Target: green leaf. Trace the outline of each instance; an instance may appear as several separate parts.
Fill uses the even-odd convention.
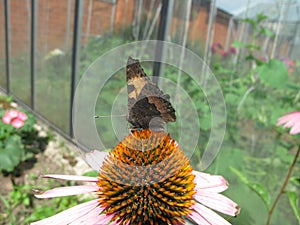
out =
[[[248,187],[256,193],[263,201],[268,210],[270,209],[270,196],[268,192],[265,187],[264,187],[261,185],[257,183],[250,183],[249,182]]]
[[[285,88],[288,80],[288,71],[284,63],[278,60],[274,59],[273,59],[269,61],[269,62],[257,67],[256,71],[259,77],[266,86],[268,86],[276,88]]]
[[[9,215],[10,223],[8,224],[13,225],[15,224],[15,219],[13,214],[12,213],[11,207],[8,201],[1,195],[0,196],[0,202],[2,202],[4,206],[5,206],[7,210],[7,214]]]
[[[276,149],[275,153],[282,162],[287,162],[285,163],[290,164],[292,161],[294,157],[288,152],[288,149],[282,146],[278,146]]]
[[[84,173],[83,176],[97,177],[98,176],[98,172],[93,170],[94,171],[89,171]]]
[[[19,164],[22,159],[22,158],[24,151],[23,147],[22,146],[20,137],[16,135],[14,135],[7,138],[6,142],[0,150],[0,170],[4,170],[9,172],[13,171],[15,167]]]
[[[290,182],[296,185],[296,186],[300,186],[300,178],[298,177],[291,177],[290,180]]]
[[[260,14],[257,14],[257,22],[259,23],[268,18],[267,16],[262,13],[258,13]]]
[[[248,61],[255,60],[255,57],[251,54],[250,54],[244,58]]]
[[[247,47],[248,49],[253,50],[260,50],[261,48],[261,46],[254,44],[248,44]]]
[[[235,48],[242,48],[247,47],[248,43],[244,42],[234,41],[231,46]]]
[[[28,197],[24,199],[23,203],[25,206],[29,206],[30,204],[30,198]]]
[[[286,87],[292,90],[298,91],[300,88],[300,86],[296,83],[288,82],[286,85]]]
[[[293,192],[289,192],[287,193],[288,195],[289,201],[294,213],[296,218],[297,218],[298,222],[299,225],[300,223],[300,211],[298,207],[298,198],[297,193]]]
[[[239,177],[241,181],[245,184],[252,190],[261,198],[265,205],[268,210],[269,210],[270,206],[270,196],[267,190],[261,185],[257,183],[253,183],[249,182],[245,175],[241,173],[241,172],[236,169],[232,167],[229,168]]]
[[[254,26],[256,26],[256,22],[257,23],[254,19],[246,18],[247,19],[243,19],[242,21],[250,24]]]
[[[235,173],[244,184],[248,185],[249,183],[249,182],[246,176],[243,174],[238,170],[233,167],[230,167],[231,171]]]
[[[261,29],[259,33],[262,34],[263,34],[269,37],[273,38],[275,36],[274,32],[269,29],[264,28],[262,29]]]

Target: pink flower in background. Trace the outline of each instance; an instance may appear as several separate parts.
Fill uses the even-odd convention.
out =
[[[228,51],[232,54],[234,55],[238,53],[237,52],[236,48],[232,47],[230,47]]]
[[[279,118],[278,121],[277,126],[283,125],[284,124],[283,128],[291,128],[290,133],[292,135],[300,133],[300,113],[299,111],[297,112],[293,112],[288,114],[284,116]]]
[[[19,112],[18,110],[13,109],[8,111],[7,111],[3,117],[2,118],[3,123],[7,124],[11,124],[14,128],[18,129],[22,127],[24,125],[24,121],[28,119],[27,115],[23,112]]]
[[[289,74],[290,73],[294,72],[295,61],[288,58],[284,58],[282,59],[281,59],[285,64],[288,69]]]
[[[12,118],[12,119],[17,117],[19,113],[19,111],[17,110],[9,110],[9,112],[8,110],[6,114]]]
[[[18,129],[22,127],[24,125],[24,121],[20,119],[16,118],[12,120],[11,124],[14,128]]]
[[[2,118],[3,123],[8,124],[10,124],[11,120],[11,117],[8,115],[4,115]]]
[[[17,118],[23,121],[27,120],[28,119],[27,115],[23,112],[19,112]]]
[[[221,44],[219,43],[213,43],[211,47],[211,50],[213,54],[218,54],[225,58],[230,57],[228,56],[237,54],[237,50],[233,47],[229,47],[227,51],[225,51],[225,50]]]
[[[221,53],[222,57],[226,58],[230,56],[230,52],[228,51],[221,50],[220,55]]]
[[[213,54],[217,53],[217,51],[223,49],[223,45],[222,47],[221,43],[213,43],[211,47],[211,50]]]

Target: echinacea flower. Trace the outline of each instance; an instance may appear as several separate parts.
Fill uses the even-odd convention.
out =
[[[293,112],[279,118],[278,121],[277,126],[284,124],[283,128],[291,128],[290,133],[290,134],[294,135],[300,133],[300,112]]]
[[[26,114],[22,112],[18,112],[20,111],[13,109],[8,111],[7,111],[3,117],[2,118],[3,123],[7,124],[11,124],[14,128],[18,129],[22,127],[24,125],[24,121],[28,118]]]
[[[182,225],[188,220],[196,224],[209,225],[229,225],[230,223],[212,210],[215,210],[228,215],[235,216],[239,213],[239,206],[234,202],[220,193],[228,188],[228,184],[222,176],[211,175],[193,170],[188,159],[175,141],[163,132],[155,132],[148,130],[135,131],[125,138],[107,155],[102,164],[100,155],[104,154],[97,151],[92,152],[88,157],[91,165],[99,171],[98,178],[81,176],[53,175],[47,175],[43,177],[50,178],[90,182],[92,185],[85,185],[57,188],[43,192],[35,192],[37,198],[48,198],[87,193],[91,192],[97,195],[96,199],[76,206],[51,217],[31,224],[34,225],[66,225],[85,224],[94,225],[98,224],[123,225]]]

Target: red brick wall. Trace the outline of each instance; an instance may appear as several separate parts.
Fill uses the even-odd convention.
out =
[[[198,43],[203,45],[205,45],[208,31],[209,15],[210,11],[209,7],[205,6],[200,6],[202,7],[193,8],[192,11],[189,23],[188,35],[188,39],[194,43]],[[214,26],[214,34],[212,43],[217,42],[221,43],[223,46],[225,45],[228,28],[229,22],[229,16],[224,14],[218,10]],[[180,29],[184,27],[184,22],[181,18],[173,17],[172,22],[171,29],[171,33],[173,37],[180,27]]]
[[[68,0],[38,0],[37,43],[37,52],[43,55],[56,48],[64,50],[70,49],[72,45],[73,25],[75,0],[71,0],[71,6],[69,20],[69,24],[67,24],[68,16]],[[14,57],[24,53],[28,54],[30,47],[30,19],[31,9],[30,7],[31,1],[25,0],[10,0],[11,14],[11,52]],[[112,11],[112,4],[98,0],[84,0],[82,35],[83,35],[82,43],[84,44],[90,35],[100,35],[110,30]],[[189,40],[197,44],[200,38],[204,44],[208,30],[208,26],[209,6],[199,6],[193,8],[189,25]],[[135,0],[117,0],[114,22],[114,27],[115,31],[119,31],[123,27],[131,24],[133,20]],[[224,13],[218,11],[218,15],[216,20],[215,27],[214,42],[219,42],[224,45],[226,38],[228,26],[228,19]],[[171,26],[171,35],[174,36],[178,33],[181,34],[185,22],[174,13]],[[0,58],[4,58],[4,26],[0,30]],[[89,34],[85,34],[88,30],[88,23],[89,5],[91,1],[93,5],[91,13],[90,22]],[[0,3],[0,13],[4,12],[3,0]],[[0,24],[4,24],[4,16],[0,16]],[[70,32],[67,34],[68,26]],[[146,2],[144,7],[147,8]],[[178,10],[180,13],[180,7]]]
[[[74,13],[75,1],[71,0],[71,7],[70,11],[69,24],[67,24],[68,16],[68,0],[37,0],[38,5],[37,38],[37,51],[43,55],[52,50],[58,48],[65,50],[70,48],[72,43]],[[31,7],[31,1],[21,0],[10,0],[10,17],[11,35],[10,39],[11,43],[11,53],[14,57],[24,53],[28,54],[30,47]],[[92,2],[93,6],[91,11],[89,35],[100,35],[110,30],[113,4],[96,0],[91,1],[85,0],[84,3],[82,27],[83,43],[87,40],[87,31],[89,7],[89,3]],[[117,31],[121,27],[131,24],[133,14],[134,0],[118,0],[117,2],[115,16],[115,21],[114,25]],[[0,28],[0,57],[4,58],[4,26]],[[0,3],[0,11],[2,15],[4,12],[4,5],[2,0]],[[4,16],[0,16],[0,24],[4,24]],[[68,27],[69,25],[69,34],[67,34]]]

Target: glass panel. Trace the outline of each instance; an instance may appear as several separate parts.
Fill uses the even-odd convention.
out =
[[[2,26],[0,26],[0,86],[1,86],[6,89],[6,61],[5,56],[6,58],[5,51],[5,28],[4,23],[5,25],[4,8],[4,1],[0,1],[0,24],[4,25]]]
[[[70,102],[71,64],[72,48],[71,50],[73,30],[74,4],[75,1],[71,0],[55,0],[51,1],[45,0],[39,0],[37,8],[38,12],[37,40],[36,61],[37,59],[36,72],[36,78],[35,83],[36,93],[35,97],[36,103],[36,110],[46,118],[52,122],[62,130],[68,133],[69,129]]]
[[[83,47],[81,51],[80,73],[77,75],[81,76],[84,72],[96,59],[114,48],[131,41],[138,40],[152,39],[156,37],[159,19],[159,13],[161,9],[161,5],[160,1],[113,1],[85,0],[82,29],[82,39]],[[122,69],[111,76],[105,83],[105,87],[100,92],[95,109],[97,115],[109,116],[113,106],[113,102],[121,89],[126,87],[126,77],[124,67]],[[115,145],[118,141],[115,136],[114,129],[111,122],[111,118],[100,118],[96,120],[98,132],[105,145],[111,147]],[[147,63],[147,70],[149,75],[151,75],[152,63]],[[126,110],[120,118],[126,122]],[[125,65],[128,58],[120,59]],[[115,119],[121,115],[116,115]],[[97,80],[100,78],[95,75]]]
[[[10,57],[10,77],[11,93],[29,105],[30,103],[30,45],[31,9],[30,5],[31,1],[28,0],[26,1],[10,0],[10,12],[11,18],[10,23],[11,28],[10,39],[11,46]]]
[[[284,136],[281,140],[282,133],[276,130],[275,126],[279,117],[290,111],[300,110],[299,97],[300,82],[299,77],[299,30],[300,14],[298,1],[208,1],[188,0],[186,1],[173,1],[166,25],[166,39],[189,48],[203,59],[210,67],[223,92],[227,112],[226,133],[218,157],[207,171],[224,175],[231,184],[227,194],[235,199],[243,208],[242,213],[236,218],[229,220],[234,224],[242,224],[249,220],[251,224],[260,224],[266,217],[265,207],[259,197],[239,179],[230,167],[240,170],[254,184],[259,183],[269,191],[273,202],[288,167],[294,153],[296,140],[290,140],[290,136]],[[90,0],[85,2],[83,22],[83,41],[79,77],[94,60],[116,47],[132,41],[154,39],[158,38],[158,30],[162,1],[149,0],[141,1],[112,1],[108,2]],[[115,146],[117,141],[113,123],[114,117],[120,116],[126,123],[127,107],[127,97],[125,72],[124,67],[107,78],[100,77],[105,85],[100,91],[95,109],[96,115],[112,117],[108,118],[101,117],[96,120],[99,136],[107,148]],[[186,74],[170,66],[166,66],[161,76],[173,81],[186,91],[195,104],[200,122],[200,133],[197,147],[191,161],[195,169],[200,169],[201,162],[211,131],[211,107],[206,98],[208,93],[203,93],[205,89],[196,84],[192,78],[194,76],[204,80],[203,86],[211,84],[205,84],[206,69],[200,68],[193,74]],[[289,216],[291,210],[287,199],[282,199],[282,205],[274,217],[275,224],[296,224],[296,218]],[[119,94],[122,98],[123,111],[112,115],[113,105]],[[148,75],[151,75],[153,65],[149,63],[141,63]],[[97,70],[94,75],[91,74],[91,82],[98,81]],[[169,85],[164,85],[163,89],[165,93],[171,93]],[[182,55],[177,56],[184,64],[187,59]],[[115,58],[110,60],[123,60],[125,67],[126,59]],[[107,70],[104,66],[98,70]],[[189,115],[188,109],[183,115]],[[128,55],[135,53],[133,49]],[[180,123],[187,123],[183,119]],[[170,101],[174,100],[173,94]],[[140,56],[144,59],[148,56]]]

